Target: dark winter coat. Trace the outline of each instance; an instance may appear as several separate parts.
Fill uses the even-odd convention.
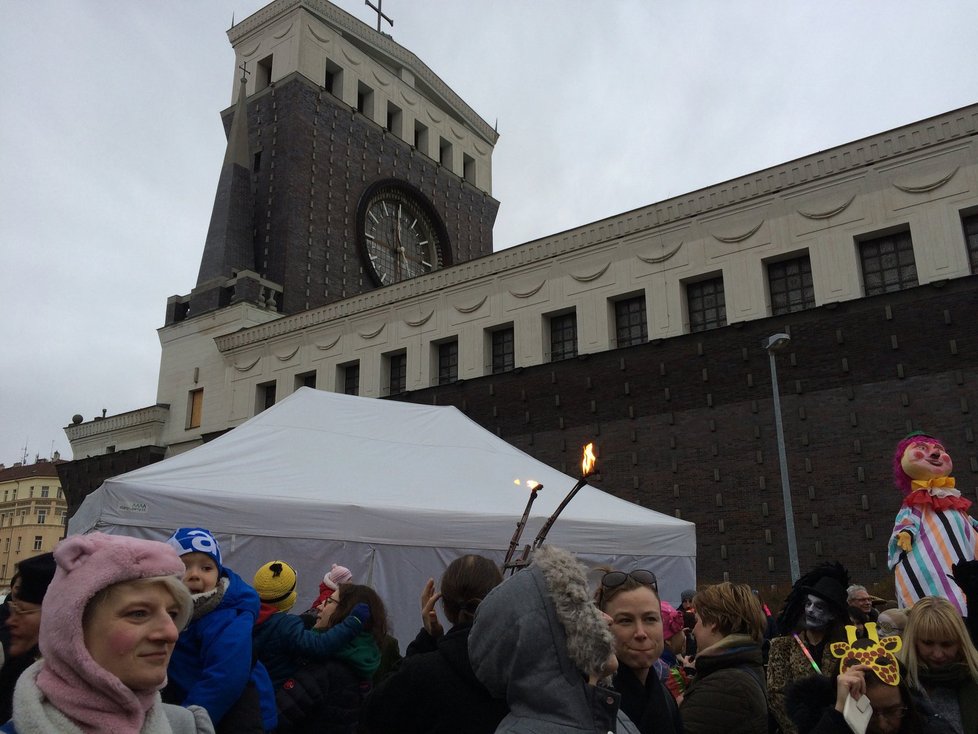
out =
[[[253,632],[253,655],[263,663],[271,679],[275,691],[298,669],[300,658],[309,661],[322,661],[336,654],[360,633],[362,625],[356,617],[349,616],[339,624],[325,631],[308,630],[299,616],[277,611],[268,613],[272,608],[263,604],[261,613]]]
[[[318,734],[327,731],[331,734],[352,734],[356,731],[364,698],[370,689],[370,683],[361,679],[349,664],[338,660],[329,660],[324,662],[311,663],[300,668],[278,689],[276,694],[279,711],[279,723],[276,734]]]
[[[768,734],[768,712],[762,648],[745,634],[729,635],[714,645],[700,651],[696,659],[696,678],[686,693],[680,711],[686,734]],[[721,717],[716,712],[724,712]]]
[[[621,694],[621,708],[638,728],[641,734],[683,734],[684,726],[675,699],[662,682],[654,670],[650,670],[644,686],[632,670],[619,661],[618,670],[613,679],[613,688]]]
[[[836,678],[817,675],[812,675],[795,680],[788,686],[785,696],[785,710],[800,734],[852,734],[852,730],[846,722],[841,712],[835,711],[836,693]],[[903,688],[903,693],[909,709],[908,714],[904,719],[900,734],[946,734],[949,730],[946,722],[940,718],[926,702]]]
[[[354,734],[357,730],[363,702],[371,687],[371,681],[377,670],[381,659],[381,653],[373,636],[368,633],[361,633],[330,660],[310,663],[299,668],[278,690],[276,696],[280,713],[278,734],[306,733],[311,734],[327,731],[331,734]]]
[[[472,672],[467,646],[471,625],[458,625],[436,640],[423,629],[408,648],[408,656],[402,661],[398,670],[376,687],[367,699],[363,713],[365,729],[372,734],[492,734],[508,710],[504,702],[493,698]]]

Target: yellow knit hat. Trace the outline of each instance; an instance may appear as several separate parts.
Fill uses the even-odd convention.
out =
[[[256,573],[254,577],[254,586],[262,602],[276,607],[281,611],[288,611],[295,604],[297,597],[296,587],[297,577],[295,570],[284,561],[276,560],[263,565]]]

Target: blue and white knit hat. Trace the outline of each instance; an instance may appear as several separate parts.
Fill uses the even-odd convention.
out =
[[[195,552],[202,553],[212,558],[218,566],[219,570],[223,570],[222,556],[219,544],[211,532],[202,528],[180,528],[168,539],[167,543],[174,548],[180,556]]]

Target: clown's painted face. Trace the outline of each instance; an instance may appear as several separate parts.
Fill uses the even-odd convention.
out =
[[[941,443],[929,438],[922,437],[909,445],[905,450],[901,460],[901,465],[905,473],[913,479],[926,480],[950,475],[952,470],[952,460]]]
[[[833,621],[835,616],[826,602],[818,597],[814,595],[809,594],[806,599],[804,611],[805,623],[805,628],[816,630],[825,628]]]

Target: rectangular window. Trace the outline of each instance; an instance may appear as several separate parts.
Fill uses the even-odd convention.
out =
[[[510,327],[491,332],[491,347],[492,359],[491,368],[492,374],[499,374],[513,369],[515,365],[515,346],[514,329]]]
[[[308,387],[314,389],[316,388],[317,380],[317,375],[315,371],[300,374],[295,376],[294,390],[303,387]]]
[[[37,524],[46,524],[47,509],[38,509],[37,516]]]
[[[971,273],[978,273],[978,214],[973,214],[962,219],[969,259]]]
[[[389,373],[389,395],[396,395],[405,392],[406,388],[406,353],[391,354],[388,359]]]
[[[453,383],[458,380],[458,343],[456,339],[452,341],[445,342],[438,345],[438,384],[443,385]]]
[[[199,428],[201,424],[203,397],[203,388],[189,391],[188,406],[188,414],[187,429]]]
[[[453,151],[453,147],[451,142],[443,138],[439,138],[439,161],[441,165],[449,170],[452,170]]]
[[[360,374],[359,363],[353,363],[343,367],[343,390],[346,395],[359,395],[359,378]]]
[[[722,277],[686,284],[686,290],[690,327],[690,332],[698,332],[721,327],[726,325],[725,301],[723,281]]]
[[[906,289],[918,285],[911,235],[908,230],[859,242],[859,247],[865,290],[865,294],[869,296]]]
[[[577,356],[577,329],[576,312],[550,317],[550,343],[551,361],[559,361]]]
[[[475,184],[476,180],[476,160],[467,154],[463,154],[463,179],[470,183]]]
[[[270,85],[272,78],[273,56],[269,55],[258,62],[255,71],[255,90],[256,92],[266,88]]]
[[[34,536],[33,545],[33,551],[40,551],[42,548],[43,536]]]
[[[8,537],[5,540],[5,552],[9,552],[10,548],[11,539],[12,538]]]
[[[414,138],[414,147],[420,152],[429,155],[429,135],[428,128],[420,122],[415,121]]]
[[[388,100],[387,106],[386,125],[387,130],[402,138],[402,112],[400,108]]]
[[[616,343],[618,347],[625,347],[648,342],[646,308],[645,295],[615,301],[615,308]]]
[[[50,490],[49,486],[42,486],[41,488],[41,492],[40,497],[43,498],[48,498]]]
[[[22,543],[22,537],[18,535],[16,545],[15,552],[19,552],[21,551]]]
[[[768,279],[771,301],[772,315],[780,315],[815,308],[815,301],[810,258],[807,254],[796,258],[769,263],[767,267]]]
[[[369,118],[373,120],[374,94],[373,90],[362,82],[358,82],[357,101],[357,111]]]
[[[276,400],[276,382],[272,381],[271,382],[263,383],[256,386],[256,398],[255,415],[274,405]]]
[[[324,89],[335,97],[342,97],[342,77],[343,73],[341,67],[327,59],[326,63],[324,79]]]

